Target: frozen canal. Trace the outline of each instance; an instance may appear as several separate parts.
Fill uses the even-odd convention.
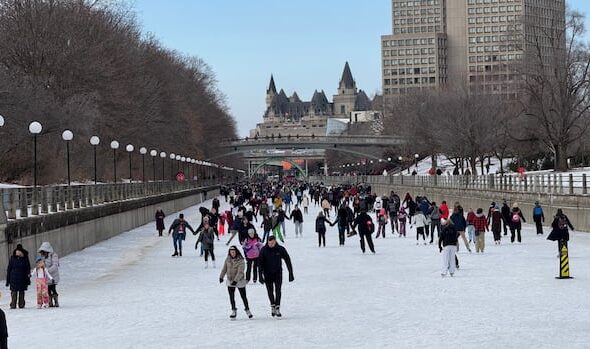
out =
[[[190,233],[185,242],[185,257],[170,258],[173,251],[171,237],[158,238],[154,224],[147,225],[61,259],[60,309],[35,309],[35,294],[31,287],[27,293],[27,307],[23,310],[9,310],[9,291],[4,289],[1,306],[7,315],[10,348],[230,348],[235,347],[278,348],[547,348],[555,347],[588,348],[590,341],[590,295],[590,235],[574,232],[570,244],[571,270],[574,280],[556,280],[558,265],[556,244],[535,235],[530,225],[524,230],[522,245],[512,244],[504,237],[502,246],[494,246],[491,233],[487,233],[485,254],[469,254],[462,245],[459,255],[462,267],[453,278],[440,276],[440,254],[435,246],[416,246],[414,230],[410,230],[407,238],[392,237],[388,227],[387,239],[375,239],[377,254],[361,254],[357,236],[347,239],[345,247],[339,247],[336,228],[328,228],[327,248],[318,248],[314,222],[318,210],[312,206],[305,217],[304,238],[295,240],[292,223],[288,222],[286,246],[293,261],[295,282],[283,282],[282,321],[271,318],[265,287],[257,283],[247,288],[253,319],[248,321],[237,296],[238,318],[234,323],[229,320],[230,309],[226,287],[218,282],[220,269],[227,253],[226,234],[216,245],[217,269],[204,269],[204,262],[193,249],[195,239]],[[195,229],[200,219],[196,206],[183,211]],[[166,222],[167,228],[176,214],[169,213]]]

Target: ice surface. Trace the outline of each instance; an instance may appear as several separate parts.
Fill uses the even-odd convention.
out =
[[[50,347],[55,348],[228,348],[234,347],[281,348],[548,348],[556,347],[587,348],[589,341],[590,237],[584,233],[573,233],[570,248],[572,280],[556,280],[558,265],[556,244],[536,236],[530,226],[525,227],[522,245],[512,244],[503,236],[502,246],[494,246],[491,233],[487,233],[485,254],[469,254],[462,245],[459,254],[461,268],[453,278],[440,276],[440,254],[435,246],[417,246],[413,228],[406,238],[393,237],[388,227],[387,239],[375,239],[377,254],[361,254],[357,237],[347,239],[345,247],[338,247],[336,227],[328,229],[326,248],[318,248],[313,222],[318,210],[312,206],[305,218],[304,238],[295,240],[292,223],[288,221],[286,247],[292,256],[296,282],[283,284],[282,320],[271,319],[265,287],[257,283],[247,288],[254,319],[247,320],[238,296],[238,320],[229,321],[230,307],[226,288],[217,281],[227,251],[225,235],[216,245],[217,269],[206,269],[193,248],[195,239],[190,233],[185,242],[185,257],[171,258],[172,242],[170,237],[158,238],[152,223],[61,259],[60,309],[35,309],[34,287],[27,292],[27,307],[23,310],[8,310],[9,294],[5,288],[0,305],[7,315],[10,348]],[[195,228],[198,223],[197,206],[183,211]],[[177,215],[167,212],[166,226]]]

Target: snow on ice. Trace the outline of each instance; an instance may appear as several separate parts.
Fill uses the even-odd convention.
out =
[[[285,273],[281,308],[284,318],[280,320],[272,319],[264,285],[256,284],[246,288],[254,319],[248,320],[238,299],[238,321],[229,321],[230,308],[226,287],[218,282],[220,269],[227,253],[226,236],[216,243],[217,269],[204,269],[204,262],[193,249],[195,239],[190,233],[185,242],[184,257],[170,258],[173,251],[171,237],[158,238],[154,224],[146,225],[61,259],[60,309],[35,309],[34,287],[27,292],[27,307],[23,310],[8,310],[9,292],[4,289],[1,305],[7,314],[10,348],[52,347],[57,348],[227,348],[235,347],[284,348],[547,348],[555,347],[587,348],[590,338],[588,331],[590,302],[590,235],[574,232],[570,242],[570,265],[574,280],[555,280],[558,273],[557,245],[537,236],[530,225],[523,230],[523,244],[512,244],[504,237],[500,246],[494,246],[491,233],[487,233],[485,254],[469,254],[462,245],[459,254],[461,268],[453,278],[440,276],[440,255],[436,246],[416,246],[415,229],[409,229],[407,238],[394,237],[388,229],[387,239],[375,239],[377,254],[361,254],[357,237],[348,238],[345,247],[338,247],[336,227],[328,229],[326,248],[318,248],[313,222],[319,209],[312,206],[305,218],[303,239],[295,239],[292,223],[288,221],[286,246],[293,260],[295,281],[288,284]],[[200,218],[196,206],[183,211],[195,228]],[[167,211],[167,228],[177,215]]]

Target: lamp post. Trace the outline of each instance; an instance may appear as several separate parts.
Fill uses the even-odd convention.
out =
[[[134,150],[134,146],[130,144],[129,143],[126,147],[126,151],[128,152],[129,162],[129,180],[131,184],[132,182],[132,166],[131,155]]]
[[[415,171],[418,172],[417,169],[417,164],[419,156],[420,155],[416,153],[415,155],[414,153],[414,161],[415,167]]]
[[[182,155],[176,155],[175,160],[176,158],[177,164],[177,172],[179,171],[180,167],[180,161],[182,157],[180,156]]]
[[[1,115],[0,116],[0,127],[3,127],[5,123],[4,117]]]
[[[141,147],[140,149],[140,153],[142,156],[142,181],[145,182],[145,154],[147,153],[147,149],[145,147]]]
[[[92,136],[90,139],[90,144],[93,146],[94,150],[94,183],[97,184],[97,155],[96,148],[97,146],[100,142],[100,140],[98,136]]]
[[[171,178],[174,178],[174,175],[173,162],[176,156],[174,153],[171,153],[169,156],[171,160],[171,166],[170,164],[171,174]]]
[[[186,157],[181,157],[180,161],[181,161],[182,172],[185,173],[186,171]]]
[[[116,168],[116,151],[119,147],[119,142],[115,140],[110,143],[111,150],[112,148],[113,150],[113,155],[114,173],[114,183],[118,182],[117,181]]]
[[[71,184],[70,165],[70,155],[69,144],[70,142],[73,138],[73,132],[69,130],[65,130],[62,134],[62,139],[67,142],[66,143],[67,166],[67,170],[68,186]]]
[[[37,135],[41,133],[42,129],[42,125],[38,122],[34,121],[30,123],[29,128],[30,133],[33,134],[34,142],[34,164],[33,168],[34,186],[36,189],[37,185]]]
[[[165,152],[161,152],[160,155],[160,156],[162,159],[162,181],[166,180],[165,179],[165,161],[167,154]]]
[[[151,150],[150,153],[151,158],[152,156],[153,175],[153,180],[155,183],[156,179],[156,171],[155,162],[155,158],[157,155],[157,151],[155,150]]]

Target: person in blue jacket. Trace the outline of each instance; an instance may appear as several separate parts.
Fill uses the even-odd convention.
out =
[[[543,235],[543,224],[545,220],[543,209],[540,204],[537,200],[533,209],[533,218],[534,222],[535,222],[537,235]]]

